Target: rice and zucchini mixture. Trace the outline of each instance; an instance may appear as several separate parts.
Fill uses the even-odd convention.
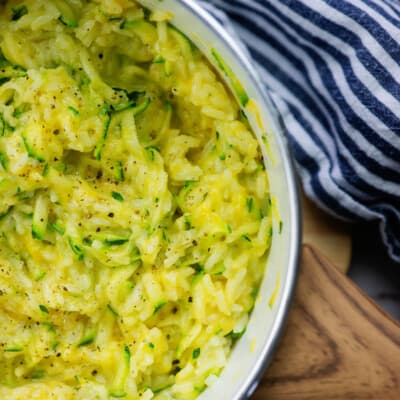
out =
[[[268,179],[260,149],[243,112],[201,53],[183,34],[168,24],[168,14],[148,11],[132,0],[10,0],[0,4],[0,399],[194,399],[222,372],[234,342],[243,334],[261,281],[272,236]]]

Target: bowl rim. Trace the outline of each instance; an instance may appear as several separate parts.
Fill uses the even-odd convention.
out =
[[[248,399],[257,388],[267,368],[270,364],[280,342],[287,322],[293,299],[300,268],[300,255],[302,232],[302,225],[298,179],[295,170],[294,158],[288,142],[288,136],[282,118],[267,91],[263,86],[249,55],[245,53],[223,26],[207,11],[194,0],[174,0],[197,17],[222,40],[226,48],[236,59],[243,69],[247,71],[249,77],[260,98],[265,104],[269,112],[276,140],[282,156],[285,175],[287,182],[291,223],[291,234],[286,278],[281,287],[281,301],[277,312],[272,324],[269,340],[264,347],[245,382],[233,400],[241,400]]]

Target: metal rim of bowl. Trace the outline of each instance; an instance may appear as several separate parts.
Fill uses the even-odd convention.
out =
[[[219,36],[232,54],[247,72],[259,94],[270,112],[270,117],[273,121],[276,132],[276,139],[283,157],[283,163],[287,181],[291,220],[291,236],[287,274],[286,279],[282,286],[282,298],[279,309],[274,320],[269,339],[253,368],[234,400],[242,400],[247,399],[254,393],[273,357],[279,344],[287,321],[293,298],[299,271],[299,263],[301,239],[301,213],[298,187],[293,158],[288,143],[284,125],[282,119],[268,94],[262,85],[259,77],[250,60],[218,21],[193,0],[177,0],[182,6],[195,15],[210,29]]]

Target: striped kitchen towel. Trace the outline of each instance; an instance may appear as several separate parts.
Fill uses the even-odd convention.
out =
[[[246,45],[257,65],[260,76],[282,116],[293,148],[297,166],[305,191],[319,206],[342,219],[355,221],[359,220],[378,221],[383,239],[392,258],[400,263],[400,0],[210,0],[201,2],[213,15]]]

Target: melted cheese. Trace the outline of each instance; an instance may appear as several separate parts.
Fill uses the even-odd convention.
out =
[[[151,14],[132,0],[28,0],[22,2],[11,0],[0,6],[0,326],[0,397],[10,399],[194,399],[225,366],[234,340],[243,334],[264,270],[272,233],[268,180],[258,143],[247,125],[240,121],[239,107],[201,53],[180,32],[168,25],[165,14]]]

